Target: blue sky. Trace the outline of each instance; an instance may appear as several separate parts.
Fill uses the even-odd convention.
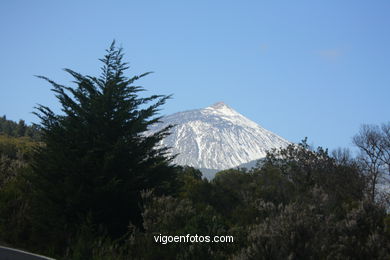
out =
[[[71,85],[70,79],[61,68],[70,68],[84,74],[99,75],[99,59],[104,55],[104,51],[114,39],[123,47],[130,65],[129,76],[147,71],[156,72],[138,83],[148,90],[145,94],[173,94],[173,98],[164,107],[162,113],[167,114],[190,109],[205,107],[219,101],[223,101],[239,112],[266,128],[291,141],[297,142],[307,136],[312,144],[333,149],[339,147],[352,147],[351,139],[363,123],[378,124],[390,121],[390,1],[298,1],[199,1],[38,1],[3,0],[0,4],[0,75],[0,113],[13,120],[24,119],[28,122],[37,122],[37,118],[31,114],[36,103],[47,105],[58,111],[58,103],[49,90],[48,84],[32,75],[44,75],[58,82]]]

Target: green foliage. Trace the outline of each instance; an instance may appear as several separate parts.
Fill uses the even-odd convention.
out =
[[[31,186],[25,177],[32,173],[30,165],[34,148],[43,145],[33,141],[27,137],[21,137],[17,138],[4,135],[0,135],[0,240],[6,243],[13,244],[17,244],[20,246],[26,246],[26,241],[29,237],[31,224],[30,220],[31,200]]]
[[[145,232],[132,232],[133,241],[126,243],[131,259],[198,259],[344,259],[386,259],[390,254],[389,243],[390,239],[385,222],[387,217],[385,210],[378,205],[366,201],[362,190],[356,192],[359,188],[364,189],[364,181],[354,164],[337,161],[327,155],[326,151],[320,149],[314,151],[303,144],[269,155],[269,161],[260,168],[248,172],[240,169],[226,170],[218,173],[213,181],[201,180],[190,167],[183,171],[184,186],[190,192],[181,192],[178,198],[154,196],[151,192],[144,194],[144,218]],[[214,235],[233,235],[235,239],[234,244],[221,244],[197,243],[193,244],[171,243],[164,245],[154,242],[153,235],[172,235],[199,234],[203,232]],[[306,180],[294,175],[300,173],[311,178]],[[280,155],[288,155],[288,159]]]
[[[325,191],[328,195],[332,197],[331,199],[335,204],[340,205],[345,202],[350,202],[363,199],[367,184],[364,176],[356,165],[348,163],[344,164],[339,163],[333,158],[328,155],[328,151],[320,147],[315,151],[308,146],[305,139],[299,145],[291,144],[285,149],[268,154],[263,168],[271,167],[275,167],[280,170],[283,175],[292,182],[296,190],[300,196],[314,187],[319,187]]]
[[[65,69],[74,79],[75,87],[69,87],[58,84],[46,77],[40,76],[53,86],[52,90],[62,106],[63,114],[57,115],[50,108],[40,105],[36,114],[41,120],[42,141],[46,144],[38,148],[35,154],[33,166],[34,173],[30,180],[34,186],[34,219],[33,236],[39,244],[45,245],[46,249],[63,250],[68,240],[75,236],[79,227],[88,215],[92,224],[100,229],[107,231],[110,237],[117,238],[123,235],[130,222],[142,227],[140,190],[153,188],[158,195],[173,192],[174,187],[173,183],[176,173],[172,167],[168,165],[169,159],[166,155],[166,148],[156,148],[156,144],[166,135],[169,127],[151,135],[144,134],[149,125],[158,122],[159,117],[154,116],[169,97],[157,95],[144,98],[137,96],[143,89],[132,84],[149,73],[129,78],[123,75],[128,65],[122,61],[123,55],[121,49],[117,49],[113,43],[102,60],[103,64],[101,77],[85,76],[69,69]]]
[[[31,161],[32,153],[35,147],[39,146],[39,143],[32,141],[30,138],[26,137],[17,138],[4,135],[0,135],[0,188],[19,174],[18,173],[23,170],[22,169],[26,168]]]
[[[318,239],[326,238],[325,233],[327,226],[323,224],[327,217],[323,215],[323,208],[326,203],[326,195],[322,194],[317,190],[313,190],[313,194],[316,198],[310,204],[306,203],[304,204],[295,202],[287,205],[281,204],[278,206],[270,202],[259,201],[257,208],[260,215],[267,215],[266,218],[259,219],[259,223],[250,227],[248,237],[248,243],[246,248],[242,249],[237,256],[240,259],[321,259],[321,247],[324,243]]]
[[[3,241],[28,249],[67,259],[278,259],[387,259],[390,254],[389,217],[383,207],[367,200],[365,194],[366,184],[358,166],[349,160],[337,160],[329,156],[324,149],[313,150],[304,143],[269,154],[264,164],[254,170],[234,169],[219,172],[211,182],[202,178],[199,171],[190,167],[164,167],[173,171],[176,181],[162,183],[147,191],[139,191],[138,209],[143,221],[140,226],[130,218],[123,225],[121,235],[113,235],[105,222],[98,222],[92,206],[73,219],[61,214],[70,210],[62,208],[80,200],[92,203],[91,195],[81,193],[71,186],[52,188],[48,194],[38,189],[41,180],[30,170],[31,152],[38,148],[38,152],[44,151],[49,146],[32,142],[24,138],[2,137],[1,151],[14,160],[20,161],[17,173],[2,185],[0,200],[0,234]],[[187,234],[215,236],[229,235],[234,237],[234,243],[163,243],[155,241],[155,236],[186,236]],[[120,204],[113,199],[110,203],[118,205],[118,209],[126,210],[136,205],[130,203]],[[96,186],[99,190],[90,189],[95,196],[103,187]],[[105,198],[99,197],[101,205],[107,206]],[[110,195],[108,187],[102,195]],[[37,237],[37,231],[46,236]],[[66,241],[61,250],[60,241]],[[109,206],[110,211],[115,210],[115,206]],[[58,183],[70,181],[64,178]],[[78,159],[68,155],[73,161]],[[63,204],[66,197],[68,204]],[[55,204],[54,198],[60,202]],[[74,192],[68,194],[60,192]]]
[[[26,125],[24,120],[19,120],[19,122],[17,123],[10,120],[7,120],[5,115],[2,117],[0,117],[0,135],[7,135],[13,137],[28,137],[34,140],[39,140],[40,135],[39,128],[36,124],[34,124],[30,126]]]
[[[232,169],[219,172],[213,180],[203,179],[200,171],[191,167],[173,166],[165,148],[159,148],[158,142],[168,134],[169,127],[157,133],[145,134],[148,126],[159,121],[156,113],[169,97],[155,95],[143,98],[138,95],[143,89],[133,83],[149,73],[129,78],[124,76],[127,66],[122,60],[123,52],[112,44],[104,58],[101,77],[84,76],[69,69],[64,70],[74,77],[75,87],[62,86],[45,77],[40,77],[50,82],[62,108],[62,114],[55,114],[49,107],[39,106],[36,113],[41,120],[41,125],[32,127],[0,118],[0,241],[5,244],[64,259],[390,259],[390,218],[384,206],[375,199],[376,188],[367,167],[362,167],[361,160],[377,158],[366,155],[355,160],[345,151],[339,150],[329,157],[327,149],[312,149],[305,139],[302,143],[268,153],[265,161],[252,170]],[[164,243],[154,241],[156,236],[187,236],[233,235],[234,243]],[[382,171],[386,171],[389,125],[383,125],[380,147],[367,142],[375,129],[368,129],[355,141],[380,151]]]
[[[215,259],[224,259],[223,248],[228,245],[221,245],[209,243],[170,243],[164,244],[155,242],[154,236],[163,235],[205,235],[226,235],[227,228],[223,221],[223,218],[210,206],[200,207],[196,205],[191,201],[187,199],[180,199],[169,196],[157,197],[153,195],[151,191],[143,193],[144,208],[143,212],[145,232],[137,234],[137,231],[132,231],[135,235],[133,240],[129,241],[130,251],[133,259],[209,259],[211,255]]]
[[[348,258],[357,259],[388,259],[390,252],[390,237],[386,234],[385,223],[386,211],[369,201],[361,201],[358,205],[346,214],[344,218],[340,220],[336,223],[331,236],[338,239],[333,244],[328,256],[334,259],[344,259]]]

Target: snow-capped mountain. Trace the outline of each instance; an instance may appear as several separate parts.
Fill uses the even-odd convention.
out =
[[[157,131],[168,125],[176,125],[170,131],[170,135],[163,139],[160,145],[171,147],[170,154],[178,154],[173,163],[180,165],[188,165],[197,168],[202,168],[222,170],[235,167],[241,164],[245,163],[265,157],[266,151],[275,148],[286,147],[289,142],[275,134],[265,129],[237,112],[222,102],[220,102],[203,109],[192,110],[176,113],[162,118],[161,123],[152,126],[149,130],[153,132]]]

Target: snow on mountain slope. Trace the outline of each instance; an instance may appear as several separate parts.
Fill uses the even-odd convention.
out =
[[[173,163],[180,165],[188,165],[197,168],[204,168],[221,170],[231,168],[250,161],[260,159],[266,155],[266,151],[275,148],[286,147],[290,142],[265,129],[237,112],[222,102],[220,102],[206,108],[176,113],[162,118],[162,123],[154,125],[148,130],[153,132],[157,131],[168,125],[176,125],[170,130],[171,134],[162,141],[160,145],[171,147],[170,153],[174,154],[178,154]]]

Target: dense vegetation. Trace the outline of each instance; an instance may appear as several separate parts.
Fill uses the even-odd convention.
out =
[[[6,135],[12,137],[28,137],[35,141],[39,140],[39,127],[36,125],[26,125],[25,121],[20,119],[18,123],[17,123],[11,120],[7,120],[6,116],[5,115],[2,117],[0,117],[0,134],[2,135]]]
[[[155,147],[169,129],[147,136],[143,134],[149,125],[159,121],[155,114],[169,97],[155,95],[141,99],[138,93],[144,89],[132,84],[147,73],[130,78],[124,76],[127,66],[122,60],[123,53],[112,44],[104,58],[101,78],[84,76],[71,70],[65,70],[75,78],[76,87],[66,87],[44,77],[51,84],[62,107],[63,114],[57,116],[49,107],[39,106],[36,113],[41,120],[40,127],[27,128],[22,121],[18,124],[2,118],[0,124],[0,240],[5,244],[64,259],[390,259],[390,218],[386,211],[389,207],[388,191],[380,180],[388,180],[388,162],[389,124],[378,128],[365,126],[353,140],[362,152],[357,158],[352,158],[347,151],[339,150],[330,155],[322,148],[314,149],[308,146],[305,139],[300,145],[291,145],[285,149],[270,151],[265,160],[254,169],[232,169],[219,172],[211,182],[202,178],[201,172],[190,167],[173,166],[165,149]],[[154,237],[160,235],[228,235],[234,237],[234,243],[156,243]],[[376,142],[368,141],[373,136],[377,137]]]

